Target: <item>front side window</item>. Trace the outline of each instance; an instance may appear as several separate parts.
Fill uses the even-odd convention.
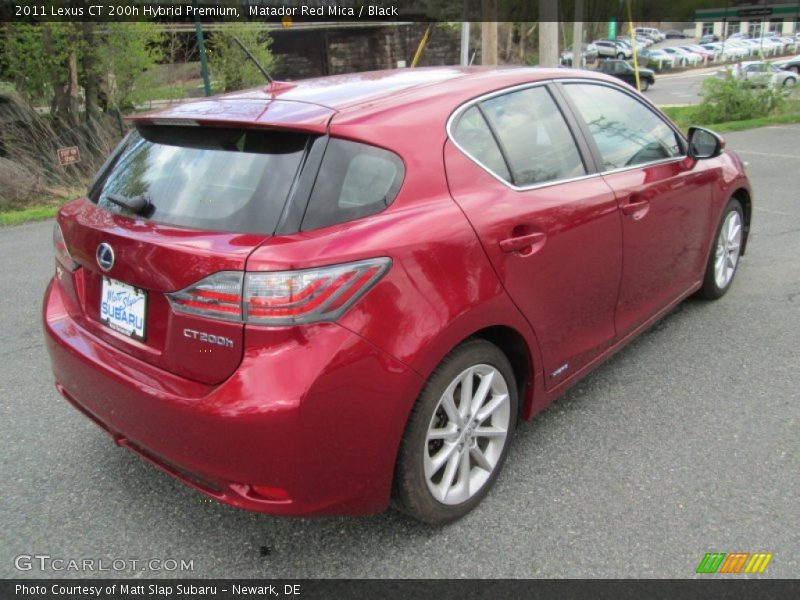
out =
[[[588,126],[602,157],[605,170],[618,169],[681,156],[683,152],[683,142],[670,126],[648,107],[623,91],[596,84],[565,84],[564,88]]]

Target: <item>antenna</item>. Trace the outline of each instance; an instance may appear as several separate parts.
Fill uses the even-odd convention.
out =
[[[233,39],[239,46],[246,55],[254,64],[264,76],[269,84],[271,85],[275,82],[267,71],[257,60],[253,55],[237,37],[233,35]]]

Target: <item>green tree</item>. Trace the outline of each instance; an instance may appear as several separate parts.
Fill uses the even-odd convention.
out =
[[[94,117],[100,103],[128,107],[147,97],[150,79],[149,72],[161,57],[161,44],[163,37],[156,25],[149,23],[111,23],[100,25],[89,23],[70,23],[8,24],[5,37],[0,39],[0,48],[6,64],[7,75],[23,98],[31,104],[48,104],[53,118],[72,125],[78,124],[82,99],[88,121]]]
[[[153,86],[152,69],[163,57],[162,46],[165,37],[156,24],[149,22],[128,22],[124,23],[108,23],[108,33],[101,38],[99,61],[106,75],[107,94],[110,103],[121,108],[132,108],[134,104],[147,99]]]
[[[220,81],[224,91],[233,91],[266,83],[264,77],[236,43],[234,37],[238,38],[268,72],[271,72],[275,64],[275,60],[270,49],[271,41],[269,34],[260,27],[244,23],[237,23],[228,28],[217,30],[210,36],[208,54],[210,69],[214,78]]]

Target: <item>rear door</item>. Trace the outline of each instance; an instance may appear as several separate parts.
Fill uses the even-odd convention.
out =
[[[71,257],[80,265],[68,281],[80,310],[77,321],[104,341],[140,359],[180,375],[210,384],[225,380],[242,361],[243,325],[235,313],[241,289],[236,283],[252,250],[272,235],[282,215],[311,138],[305,134],[223,127],[176,126],[142,126],[128,137],[92,189],[88,199],[67,206],[58,219]],[[173,310],[174,294],[211,276],[230,282],[230,291],[203,291],[202,286],[181,300],[184,311]],[[137,214],[117,202],[146,204]]]
[[[623,270],[616,316],[616,329],[620,336],[632,330],[688,290],[698,279],[705,263],[704,248],[710,225],[712,188],[716,175],[685,155],[685,142],[663,118],[633,93],[613,85],[596,82],[570,82],[562,84],[565,94],[586,126],[586,134],[602,161],[603,176],[616,195],[622,216]]]
[[[586,164],[586,148],[576,138],[546,85],[536,85],[495,95],[462,108],[451,120],[449,127],[450,138],[445,147],[446,170],[451,193],[472,224],[509,295],[534,328],[543,356],[546,386],[551,387],[570,376],[609,345],[614,336],[614,311],[621,271],[621,225],[614,194],[600,176],[593,176],[594,164]]]

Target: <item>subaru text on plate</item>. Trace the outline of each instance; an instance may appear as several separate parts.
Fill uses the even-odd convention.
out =
[[[369,514],[390,504],[426,522],[444,523],[463,516],[483,499],[503,466],[518,418],[530,419],[577,380],[690,294],[717,299],[729,289],[747,240],[752,209],[750,187],[740,160],[713,132],[693,127],[687,138],[639,93],[610,76],[582,71],[531,69],[434,68],[365,73],[299,81],[197,101],[134,118],[134,127],[99,172],[87,196],[61,208],[54,233],[56,268],[44,300],[44,326],[58,391],[121,444],[188,484],[228,505],[280,515]]]

